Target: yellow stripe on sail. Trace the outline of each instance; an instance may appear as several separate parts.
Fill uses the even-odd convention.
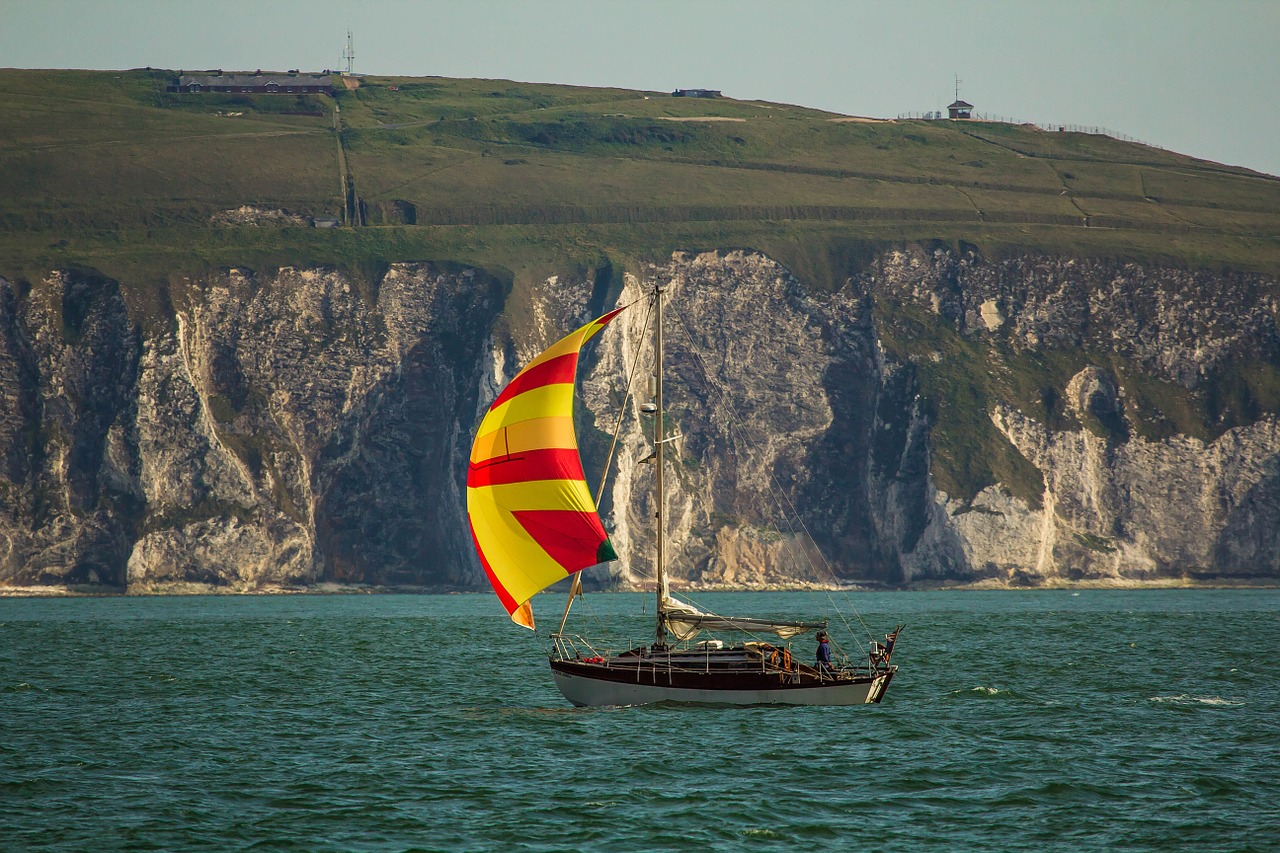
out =
[[[525,627],[531,630],[535,629],[534,619],[530,601],[526,601],[521,604],[510,614],[512,621]]]
[[[594,511],[595,506],[593,497],[584,481],[566,480],[541,480],[487,486],[480,488],[467,488],[468,506],[474,506],[478,508],[490,505],[511,512],[527,510],[551,510],[562,509],[580,511]]]
[[[503,566],[500,576],[507,591],[517,602],[523,602],[542,589],[567,576],[567,572],[534,540],[530,538],[522,526],[507,509],[487,502],[474,503],[471,508],[471,522],[476,541],[493,566]]]
[[[476,539],[493,566],[502,566],[501,575],[504,585],[518,602],[566,576],[566,572],[526,531],[512,513],[521,511],[549,509],[554,510],[571,508],[590,512],[595,510],[592,496],[584,481],[558,480],[514,483],[467,490],[468,506]]]
[[[549,448],[575,449],[577,445],[571,416],[528,419],[509,425],[505,430],[499,429],[477,437],[473,445],[471,463],[477,464],[510,454],[514,455],[531,450]]]
[[[581,337],[576,333],[571,333],[557,342],[534,358],[523,367],[520,373],[528,371],[539,365],[555,358],[577,352],[586,339]],[[583,332],[586,327],[577,331]]]
[[[509,427],[518,422],[547,417],[572,417],[573,385],[566,383],[557,383],[532,388],[511,398],[489,412],[482,421],[477,433],[477,441],[504,426]]]

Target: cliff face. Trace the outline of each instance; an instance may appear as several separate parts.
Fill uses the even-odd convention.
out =
[[[863,580],[890,583],[946,579],[1030,584],[1083,579],[1162,579],[1187,575],[1280,577],[1280,427],[1272,413],[1280,381],[1275,282],[1260,278],[1071,259],[1020,257],[999,261],[915,247],[883,255],[830,294],[803,287],[770,258],[747,252],[682,254],[644,276],[672,282],[667,342],[668,435],[669,529],[674,573],[688,582],[735,585]],[[237,590],[337,582],[466,586],[484,584],[467,532],[463,488],[471,431],[482,409],[523,362],[592,313],[639,298],[645,288],[628,276],[620,294],[585,274],[566,274],[510,293],[480,272],[401,263],[370,288],[334,271],[286,269],[265,275],[236,271],[168,293],[169,305],[146,315],[124,284],[59,272],[29,290],[0,281],[0,585],[103,584],[142,592],[201,584]],[[622,562],[593,571],[592,584],[641,583],[651,575],[651,417],[638,412],[651,364],[641,358],[604,507]],[[589,473],[600,466],[624,396],[619,377],[634,360],[649,319],[641,302],[620,316],[584,357],[579,423]]]
[[[680,434],[667,470],[670,487],[667,503],[674,574],[695,582],[733,585],[801,582],[830,583],[832,578],[901,581],[900,555],[912,549],[921,533],[928,492],[926,431],[910,373],[884,361],[878,348],[869,295],[846,289],[834,298],[813,298],[780,266],[759,254],[730,253],[677,256],[670,265],[651,274],[672,284],[666,337],[668,434]],[[652,450],[650,418],[629,412],[613,494],[614,538],[635,557],[625,565],[631,581],[653,576],[649,540],[653,508],[645,499],[623,511],[628,493],[649,492],[653,466],[639,464]],[[625,316],[626,334],[614,336],[587,382],[587,404],[606,414],[597,422],[612,425],[617,414],[606,405],[605,376],[615,375],[635,350],[646,316],[639,309]],[[632,281],[622,301],[640,298],[642,289]],[[648,376],[652,361],[641,364],[640,375]]]
[[[5,283],[0,292],[0,385],[4,406],[0,432],[0,453],[4,461],[4,479],[0,486],[3,510],[0,532],[0,577],[38,584],[65,582],[120,584],[133,539],[133,527],[144,505],[139,480],[135,390],[139,372],[141,341],[130,320],[118,287],[112,284],[57,273],[42,287],[22,296]]]
[[[234,271],[174,297],[173,315],[145,329],[132,322],[118,286],[57,274],[23,299],[6,282],[2,300],[5,475],[3,534],[7,542],[0,577],[7,584],[99,583],[143,591],[189,582],[238,589],[330,581],[467,583],[473,580],[467,536],[456,509],[462,501],[457,465],[474,415],[483,345],[502,301],[500,287],[472,271],[446,273],[421,264],[393,266],[375,292],[362,291],[334,272],[285,269],[265,278]]]
[[[1276,283],[1259,276],[1203,273],[1074,259],[1018,258],[994,264],[941,251],[892,252],[863,274],[859,283],[909,313],[912,307],[932,314],[935,328],[962,340],[941,346],[949,354],[976,347],[986,361],[969,378],[990,374],[983,414],[1031,469],[1029,477],[986,483],[970,470],[970,496],[934,494],[933,518],[921,547],[903,557],[908,576],[936,576],[941,568],[956,576],[1037,584],[1057,578],[1275,577],[1278,571],[1276,474],[1280,467],[1275,410],[1280,347]],[[951,416],[945,398],[936,404],[939,433],[956,430],[942,422]],[[920,361],[922,371],[946,372],[935,351]],[[1038,382],[1030,394],[1015,391],[1029,380]],[[1029,482],[1043,491],[1028,495]]]

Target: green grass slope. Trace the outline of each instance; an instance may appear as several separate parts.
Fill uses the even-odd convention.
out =
[[[0,70],[0,273],[35,276],[51,266],[92,266],[123,280],[149,280],[229,264],[316,263],[360,265],[379,258],[432,258],[473,263],[521,277],[548,264],[661,254],[669,249],[745,246],[767,250],[815,287],[835,279],[871,247],[918,239],[963,240],[990,251],[1018,248],[1280,272],[1280,179],[1105,137],[982,122],[866,121],[799,107],[751,101],[674,98],[662,93],[480,80],[368,77],[334,97],[166,93],[172,71],[91,72]],[[295,227],[217,227],[210,217],[244,204],[320,217],[341,217],[345,206],[340,151],[368,226],[324,232]]]

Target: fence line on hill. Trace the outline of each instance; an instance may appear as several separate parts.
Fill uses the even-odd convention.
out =
[[[1163,147],[1105,127],[1052,122],[1030,122],[1010,117],[976,112],[972,112],[969,120],[1016,125],[1030,125],[1045,131],[1079,133],[1105,136],[1124,142],[1139,144],[1165,151]],[[927,112],[903,112],[896,117],[900,120],[950,120],[941,110]]]

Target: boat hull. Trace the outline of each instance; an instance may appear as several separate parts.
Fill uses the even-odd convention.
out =
[[[581,707],[640,705],[666,702],[706,704],[844,706],[880,703],[897,667],[846,679],[785,683],[771,676],[753,677],[727,677],[715,674],[665,672],[660,668],[629,671],[625,669],[553,660],[551,664],[554,681],[561,692],[573,705]]]

